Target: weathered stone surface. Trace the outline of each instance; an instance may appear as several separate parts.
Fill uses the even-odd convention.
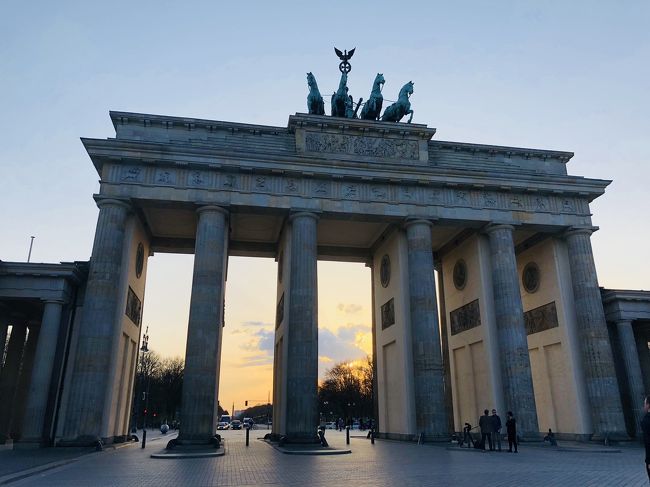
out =
[[[14,402],[18,385],[21,362],[22,360],[27,332],[27,327],[23,324],[14,323],[9,340],[5,360],[0,377],[0,395],[3,399],[0,402],[0,443],[4,443],[9,436],[12,417],[14,409]]]
[[[218,393],[220,362],[220,346],[223,324],[224,293],[227,251],[227,211],[220,207],[206,206],[199,208],[194,263],[194,269],[185,360],[185,367],[182,397],[181,422],[179,437],[181,443],[208,442],[215,432],[218,419]]]
[[[569,231],[565,234],[569,258],[578,330],[580,338],[583,366],[592,415],[594,432],[597,437],[603,437],[607,435],[626,437],[626,433],[621,402],[611,346],[607,329],[590,239],[592,229],[583,228]]]
[[[123,201],[109,198],[98,199],[99,213],[92,254],[75,360],[70,386],[64,431],[64,438],[72,440],[78,439],[84,442],[108,433],[102,429],[110,400],[109,393],[110,375],[115,329],[123,312],[118,306],[122,260],[125,238],[125,225],[130,206]]]
[[[37,343],[26,405],[26,411],[22,434],[22,441],[35,441],[40,442],[43,438],[43,428],[54,363],[63,305],[62,301],[47,301],[45,305]]]
[[[315,430],[319,422],[317,400],[318,368],[318,325],[317,284],[317,215],[306,212],[300,212],[291,216],[290,289],[290,298],[286,314],[287,326],[286,336],[288,340],[287,382],[286,435],[293,440],[314,440]]]
[[[634,418],[635,431],[638,438],[642,435],[640,424],[644,415],[643,406],[645,395],[645,391],[639,356],[637,352],[636,342],[631,321],[618,321],[617,327],[620,344],[620,348],[627,378],[628,389]]]
[[[534,435],[539,432],[528,347],[513,239],[513,227],[509,225],[497,225],[489,225],[486,230],[490,243],[494,305],[499,347],[501,358],[501,372],[503,384],[503,392],[506,408],[513,411],[516,418],[518,433],[525,435]]]
[[[445,438],[449,435],[445,401],[444,374],[440,340],[431,238],[431,222],[417,219],[406,222],[406,233],[408,249],[409,295],[410,302],[411,332],[416,420],[416,429],[428,438]]]

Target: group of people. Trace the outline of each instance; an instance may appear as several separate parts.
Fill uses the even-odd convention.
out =
[[[472,425],[466,422],[463,431],[463,438],[460,444],[460,448],[466,443],[468,448],[478,448],[486,450],[486,442],[489,447],[490,452],[498,449],[498,451],[502,451],[501,440],[501,430],[503,426],[501,418],[497,413],[496,409],[492,409],[491,416],[488,409],[484,409],[484,415],[479,418],[479,427],[481,435],[480,443],[476,444],[471,435]],[[518,447],[516,427],[516,420],[512,412],[508,411],[505,425],[509,447],[509,452],[518,453]]]

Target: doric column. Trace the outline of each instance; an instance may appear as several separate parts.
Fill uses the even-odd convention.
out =
[[[18,324],[13,321],[4,365],[0,379],[0,413],[0,443],[4,443],[9,436],[15,397],[18,385],[21,364],[24,350],[27,328],[25,324]]]
[[[44,439],[43,428],[51,381],[62,312],[63,302],[58,300],[47,300],[45,304],[33,364],[26,405],[26,412],[23,424],[22,441],[36,441],[40,442]]]
[[[228,213],[225,209],[217,206],[203,206],[197,210],[198,218],[195,247],[194,265],[185,361],[185,366],[182,395],[181,423],[179,435],[179,442],[187,444],[192,443],[207,443],[215,432],[218,419],[218,396],[220,357],[220,344],[223,326],[224,292],[227,259]]]
[[[635,429],[638,439],[642,433],[640,426],[641,421],[644,415],[643,406],[645,391],[642,374],[632,323],[630,320],[617,321],[617,327],[621,350],[625,368],[631,401],[631,404],[635,419]]]
[[[510,225],[492,224],[485,229],[489,238],[491,259],[493,291],[498,345],[499,345],[503,391],[506,408],[513,411],[517,421],[519,433],[523,435],[537,435],[539,431],[528,346],[518,276],[513,238],[514,227]]]
[[[26,411],[25,409],[34,362],[35,353],[40,333],[40,322],[28,322],[28,334],[23,353],[20,375],[16,392],[14,399],[14,413],[12,417],[10,433],[12,438],[16,441],[22,439],[22,427]]]
[[[290,220],[291,229],[289,303],[286,335],[288,340],[286,429],[287,436],[294,441],[309,441],[314,439],[314,432],[318,424],[317,386],[318,380],[318,332],[317,301],[317,214],[306,212],[301,212],[291,215]]]
[[[416,422],[417,433],[424,433],[427,438],[445,438],[449,435],[446,412],[444,378],[438,318],[431,235],[432,222],[426,220],[415,219],[406,222],[406,232],[408,252],[409,296],[411,331],[411,342],[413,369]]]
[[[114,352],[113,347],[116,325],[120,320],[123,310],[118,310],[118,301],[120,297],[120,278],[122,267],[122,257],[125,240],[125,226],[130,207],[125,201],[113,199],[98,199],[99,212],[88,277],[76,352],[76,356],[70,386],[64,433],[65,438],[83,443],[96,441],[101,435],[102,419],[109,408],[107,395],[110,388],[110,372],[111,357]]]
[[[597,277],[590,239],[593,229],[573,229],[565,233],[574,298],[578,331],[580,339],[582,358],[587,389],[593,420],[594,434],[601,438],[607,435],[627,437],[614,362]]]

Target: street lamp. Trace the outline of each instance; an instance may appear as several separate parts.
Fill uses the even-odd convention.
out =
[[[148,343],[149,338],[148,333],[148,325],[142,338],[142,344],[140,348],[141,353],[140,370],[141,368],[140,389],[142,393],[142,401],[144,401],[144,408],[138,408],[143,410],[143,423],[142,427],[143,431],[142,448],[145,448],[146,442],[146,424],[148,404],[148,393],[149,377],[148,370],[145,369],[145,353],[149,352]],[[144,390],[144,385],[145,373],[147,376],[147,391]],[[137,429],[137,422],[136,420],[135,428]]]

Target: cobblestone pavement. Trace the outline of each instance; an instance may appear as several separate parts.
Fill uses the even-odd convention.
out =
[[[643,466],[643,450],[638,447],[625,447],[620,453],[560,452],[547,448],[522,446],[519,454],[448,450],[444,447],[378,440],[373,446],[366,438],[355,437],[351,439],[352,454],[329,456],[296,456],[282,454],[255,438],[264,434],[267,430],[253,430],[249,447],[245,446],[243,431],[225,431],[226,456],[216,458],[171,460],[152,459],[148,456],[164,446],[162,441],[149,443],[144,451],[137,445],[85,455],[73,463],[12,483],[11,486],[83,486],[90,485],[113,486],[254,486],[274,485],[291,486],[395,486],[402,487],[428,485],[445,486],[522,486],[529,487],[554,485],[569,486],[636,486],[649,485]],[[328,430],[327,437],[332,446],[345,447],[345,434]]]

